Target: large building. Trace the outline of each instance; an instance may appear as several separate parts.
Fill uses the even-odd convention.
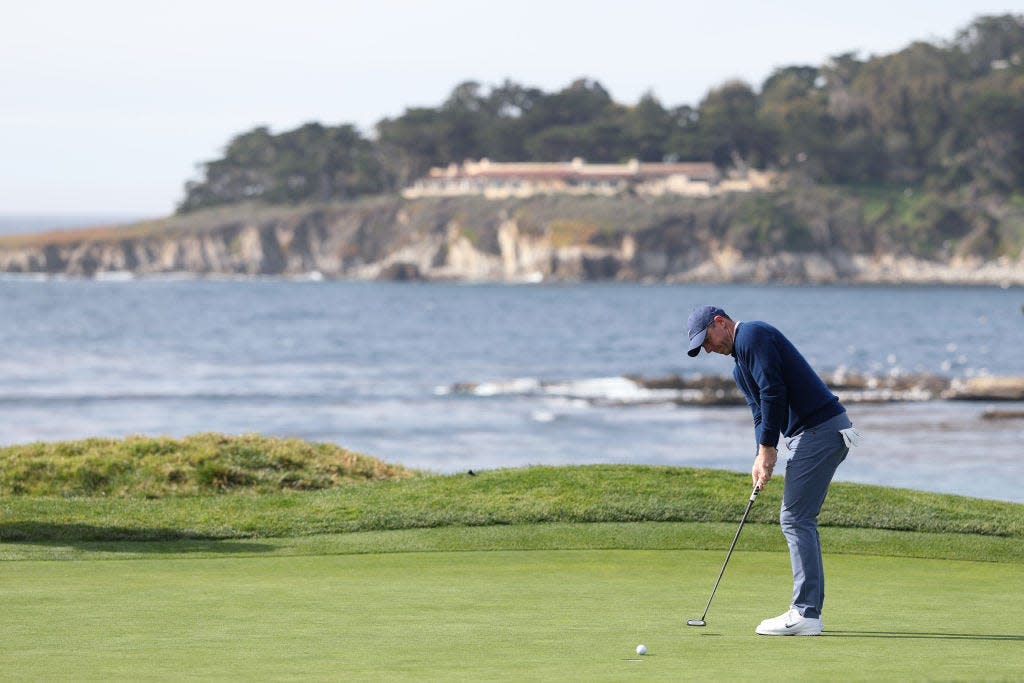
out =
[[[590,164],[579,158],[566,162],[495,162],[485,159],[432,168],[426,176],[401,192],[407,198],[475,195],[495,199],[531,196],[541,194],[566,194],[611,196],[625,192],[652,195],[666,195],[711,196],[725,192],[750,191],[769,188],[772,179],[769,173],[755,171],[735,172],[724,177],[711,162],[650,163],[634,160],[621,164]]]

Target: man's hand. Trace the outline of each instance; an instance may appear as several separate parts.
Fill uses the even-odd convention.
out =
[[[754,462],[752,470],[753,485],[761,491],[771,478],[778,457],[778,453],[775,447],[768,446],[761,444]]]

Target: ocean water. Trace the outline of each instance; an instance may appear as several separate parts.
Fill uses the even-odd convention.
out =
[[[685,356],[685,316],[696,303],[717,303],[737,319],[763,319],[785,331],[821,373],[843,368],[878,376],[915,372],[954,377],[1024,374],[1024,289],[938,287],[730,286],[595,284],[526,286],[292,281],[277,279],[159,279],[96,281],[0,278],[0,444],[134,434],[183,436],[194,432],[259,433],[332,442],[391,461],[442,473],[537,464],[634,463],[711,467],[748,473],[755,448],[748,408],[683,406],[656,391],[643,390],[623,376],[730,375],[732,359],[721,356]],[[984,420],[987,403],[929,401],[846,406],[866,440],[839,469],[838,479],[1024,502],[1021,486],[1024,419]],[[995,405],[1021,411],[1024,403]]]

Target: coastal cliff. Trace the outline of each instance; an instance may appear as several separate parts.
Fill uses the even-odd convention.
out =
[[[238,206],[175,216],[166,219],[110,228],[0,238],[0,271],[88,277],[128,273],[140,276],[181,273],[203,276],[249,275],[358,279],[415,279],[519,282],[599,280],[691,282],[884,283],[938,283],[1024,285],[1024,253],[995,248],[1006,241],[998,221],[964,216],[961,227],[938,223],[927,241],[908,231],[902,237],[883,214],[871,220],[868,209],[850,202],[790,195],[740,198],[544,197],[497,201],[475,198],[407,200],[391,197],[344,203],[282,207]]]

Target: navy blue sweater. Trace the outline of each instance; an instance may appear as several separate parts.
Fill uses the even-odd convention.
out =
[[[736,362],[733,375],[753,413],[757,443],[776,448],[781,434],[790,437],[845,412],[844,407],[788,339],[774,327],[761,321],[741,322],[735,334],[733,353]]]

